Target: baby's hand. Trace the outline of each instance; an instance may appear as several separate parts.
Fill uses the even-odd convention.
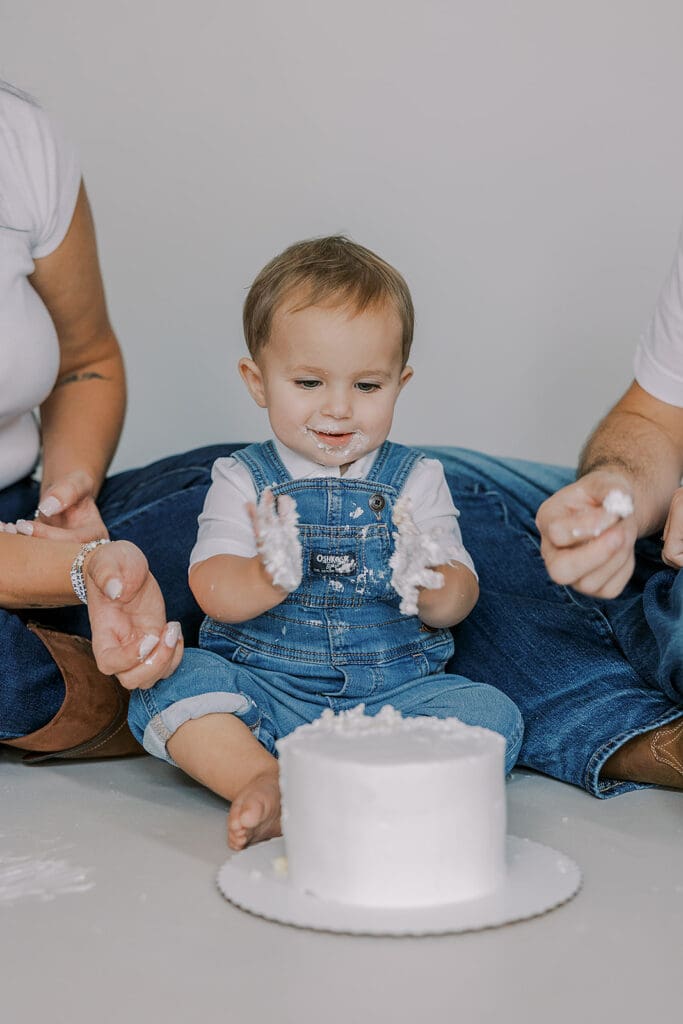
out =
[[[444,587],[444,575],[431,567],[447,564],[457,555],[457,548],[449,534],[435,529],[421,534],[412,517],[409,498],[402,498],[397,501],[391,518],[398,531],[392,535],[396,545],[389,563],[392,572],[391,585],[401,598],[400,611],[406,615],[418,615],[418,591],[422,588],[432,590]]]
[[[298,515],[294,499],[287,495],[280,495],[275,501],[270,487],[263,491],[258,506],[251,504],[247,506],[254,530],[258,551],[264,566],[271,578],[274,585],[290,593],[297,589],[302,580],[302,551],[298,533]]]

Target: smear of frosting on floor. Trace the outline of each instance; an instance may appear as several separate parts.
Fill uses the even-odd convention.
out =
[[[0,859],[0,905],[10,905],[24,899],[37,899],[44,902],[54,899],[58,896],[84,892],[94,888],[95,882],[89,879],[90,869],[70,864],[65,858],[50,856],[14,855],[2,855]],[[57,850],[53,853],[63,852]]]

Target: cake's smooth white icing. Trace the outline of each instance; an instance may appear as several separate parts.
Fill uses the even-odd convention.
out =
[[[456,719],[405,718],[388,705],[375,717],[366,716],[362,705],[337,715],[327,710],[317,721],[299,728],[278,743],[283,809],[283,827],[291,884],[320,898],[344,903],[383,907],[407,907],[435,905],[482,897],[504,881],[506,812],[504,782],[504,739],[490,730],[466,726]]]

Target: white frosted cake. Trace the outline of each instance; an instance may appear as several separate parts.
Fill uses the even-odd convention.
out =
[[[467,726],[456,719],[406,718],[388,705],[375,717],[366,716],[362,705],[338,715],[326,710],[318,721],[301,727],[278,742],[283,810],[282,818],[290,885],[323,899],[348,904],[389,908],[432,906],[480,898],[504,883],[506,815],[504,780],[505,739],[488,729]]]

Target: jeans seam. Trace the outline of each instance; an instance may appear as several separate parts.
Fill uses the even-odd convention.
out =
[[[203,647],[207,637],[216,637],[243,649],[250,654],[308,665],[332,665],[337,667],[345,665],[361,666],[390,665],[407,657],[424,658],[434,649],[445,645],[444,638],[437,637],[422,643],[410,642],[399,647],[395,647],[382,651],[380,660],[378,651],[351,655],[348,651],[343,656],[330,660],[329,654],[322,649],[320,655],[312,651],[292,648],[285,645],[268,643],[265,639],[252,639],[246,643],[244,637],[229,636],[218,630],[202,627],[202,643]],[[327,639],[327,631],[321,628],[321,639]],[[452,650],[449,646],[449,653],[445,655],[447,661],[452,655]],[[219,656],[229,659],[224,653]],[[212,645],[209,649],[215,650]],[[246,664],[250,663],[247,657]]]
[[[140,689],[137,691],[140,699],[148,715],[150,721],[161,713],[161,709],[157,703],[154,696],[154,686],[146,689]]]

